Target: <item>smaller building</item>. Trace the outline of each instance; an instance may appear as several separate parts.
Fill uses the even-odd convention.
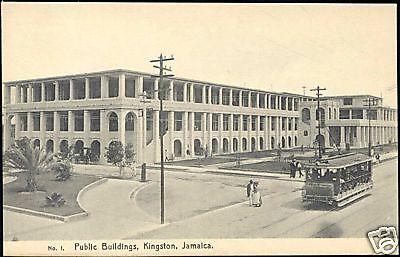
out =
[[[371,145],[379,145],[397,142],[397,110],[393,108],[383,106],[382,98],[369,95],[355,95],[351,96],[342,96],[322,97],[320,103],[320,109],[317,111],[317,102],[315,98],[300,102],[299,143],[301,145],[311,147],[318,145],[318,124],[320,128],[321,135],[319,139],[323,147],[341,147],[339,148],[352,147],[359,148],[368,147],[369,137],[369,127],[371,131]],[[370,116],[370,122],[368,118],[368,112],[367,99],[371,99]]]

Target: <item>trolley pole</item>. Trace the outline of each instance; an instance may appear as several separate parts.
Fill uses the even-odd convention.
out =
[[[163,105],[163,98],[166,92],[164,87],[163,82],[164,77],[172,77],[172,74],[165,74],[164,71],[171,71],[171,69],[164,66],[164,62],[174,60],[173,56],[169,57],[165,57],[161,53],[158,59],[152,60],[149,62],[158,62],[160,66],[153,65],[153,67],[159,69],[159,76],[154,76],[159,78],[159,90],[158,98],[160,103],[159,122],[159,128],[160,146],[161,170],[160,174],[161,186],[161,194],[160,198],[161,202],[160,214],[161,224],[164,224],[165,220],[165,185],[164,162],[164,145],[163,138],[165,130],[165,122],[162,121]]]
[[[368,106],[367,114],[368,120],[368,156],[372,157],[372,151],[371,134],[371,106],[375,106],[376,104],[376,100],[373,98],[369,98],[362,101],[365,103],[364,106]]]
[[[318,124],[318,159],[321,159],[322,157],[321,139],[321,124],[320,119],[321,121],[320,103],[320,96],[323,95],[319,92],[325,90],[326,90],[326,88],[322,88],[318,86],[314,89],[310,89],[310,91],[317,91],[316,96],[317,94],[317,102]]]

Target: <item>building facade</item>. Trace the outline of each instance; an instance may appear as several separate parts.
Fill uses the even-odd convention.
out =
[[[125,70],[106,71],[19,81],[4,82],[3,117],[3,145],[5,150],[16,139],[26,136],[32,139],[36,145],[54,152],[66,151],[69,146],[74,146],[77,153],[85,147],[91,148],[92,152],[98,156],[100,163],[105,163],[105,148],[113,141],[120,141],[125,145],[131,144],[135,152],[137,163],[151,163],[160,161],[159,117],[166,128],[164,139],[164,147],[169,158],[180,159],[195,158],[205,151],[209,154],[221,154],[267,150],[279,147],[287,149],[302,145],[310,146],[316,136],[315,98],[296,94],[271,92],[174,77],[163,81],[166,92],[159,91],[158,79],[147,73]],[[330,113],[324,121],[325,125],[330,129],[334,137],[338,137],[337,126],[340,131],[344,128],[344,134],[338,134],[341,140],[348,128],[356,130],[355,139],[350,138],[348,142],[357,142],[355,146],[360,147],[365,145],[365,116],[361,119],[341,119],[345,109],[340,97],[325,99],[320,105]],[[382,143],[388,141],[397,142],[397,131],[396,110],[377,106],[379,117],[389,117],[395,120],[378,120],[374,121],[378,131],[382,131],[377,142]],[[163,100],[163,112],[160,116],[159,92]],[[302,115],[309,110],[308,120]],[[356,114],[351,108],[349,118]],[[326,140],[326,146],[331,146],[330,141]],[[330,137],[324,133],[325,138]]]
[[[369,137],[369,133],[371,133],[371,145],[379,145],[397,142],[397,110],[389,107],[384,107],[382,103],[382,98],[369,95],[357,95],[353,96],[344,96],[322,97],[320,103],[320,111],[317,111],[317,102],[313,99],[307,99],[301,102],[300,110],[299,137],[299,144],[306,146],[315,146],[318,133],[318,115],[320,115],[320,127],[321,135],[320,139],[324,147],[331,147],[336,146],[342,148],[348,147],[359,148],[368,147]],[[371,99],[371,106],[369,110],[367,99]],[[368,116],[368,112],[370,112],[370,122]]]

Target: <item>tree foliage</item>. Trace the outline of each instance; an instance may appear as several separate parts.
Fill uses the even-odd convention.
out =
[[[29,138],[25,137],[19,140],[16,140],[15,144],[10,147],[4,154],[5,164],[12,168],[21,170],[25,176],[26,182],[26,190],[32,192],[36,191],[38,187],[38,184],[36,180],[36,177],[40,172],[48,170],[49,166],[53,163],[53,154],[47,152],[43,149],[38,148],[40,147],[35,147]]]

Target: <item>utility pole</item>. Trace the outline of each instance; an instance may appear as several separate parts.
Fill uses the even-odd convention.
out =
[[[321,159],[322,157],[321,139],[321,124],[320,119],[321,121],[320,103],[320,96],[323,95],[319,92],[327,89],[325,88],[320,88],[318,85],[317,88],[313,89],[310,89],[310,91],[317,91],[316,96],[317,94],[317,104],[318,122],[318,148],[319,146],[318,153],[318,159]]]
[[[362,101],[365,103],[364,106],[368,106],[367,117],[368,115],[368,154],[371,158],[372,152],[371,133],[371,106],[375,106],[376,104],[376,99],[374,98],[369,98]]]
[[[154,77],[159,77],[159,92],[158,97],[160,102],[159,121],[159,130],[160,144],[161,170],[160,174],[161,178],[161,207],[160,212],[161,224],[164,224],[165,220],[165,186],[164,163],[164,145],[163,138],[165,130],[165,122],[162,122],[163,104],[163,96],[167,93],[164,87],[163,82],[164,77],[172,77],[172,74],[165,74],[165,71],[172,71],[171,68],[164,67],[164,62],[174,60],[174,56],[169,57],[163,56],[161,52],[159,57],[154,60],[149,61],[152,62],[158,62],[160,66],[153,65],[153,67],[159,69],[159,75]]]
[[[303,94],[305,97],[306,93],[305,92],[306,86],[302,86],[303,90]]]

